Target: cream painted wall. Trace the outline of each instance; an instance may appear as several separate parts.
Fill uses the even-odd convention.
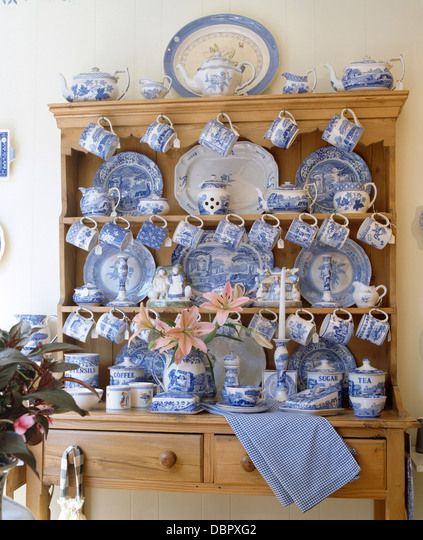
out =
[[[62,71],[69,76],[96,65],[109,71],[128,66],[133,78],[128,98],[138,98],[137,79],[141,76],[155,78],[161,76],[163,52],[171,36],[188,21],[204,15],[225,12],[237,13],[257,19],[270,29],[280,45],[281,63],[278,75],[268,92],[280,92],[279,74],[286,68],[301,73],[315,64],[318,68],[320,92],[330,88],[323,64],[329,60],[340,70],[348,61],[367,55],[385,59],[404,53],[407,62],[406,87],[412,92],[399,121],[398,150],[399,325],[399,379],[405,406],[415,415],[421,414],[423,399],[423,285],[420,268],[423,263],[423,233],[418,229],[417,210],[423,208],[423,183],[421,179],[421,142],[423,138],[423,74],[420,67],[423,54],[423,0],[230,0],[68,0],[18,0],[18,6],[0,6],[0,30],[4,51],[0,67],[0,125],[11,129],[17,156],[11,180],[0,184],[0,223],[6,228],[7,252],[0,264],[0,328],[13,323],[13,313],[28,311],[54,313],[58,296],[58,218],[60,211],[59,181],[60,177],[59,135],[46,103],[62,101],[57,74]],[[365,519],[371,517],[372,504],[368,502],[328,500],[304,516],[294,508],[282,509],[274,498],[119,492],[90,489],[86,506],[88,517],[111,519],[172,519],[176,518],[207,519]],[[416,516],[423,518],[423,480],[416,478]]]

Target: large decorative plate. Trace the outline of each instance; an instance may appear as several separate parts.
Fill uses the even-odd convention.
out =
[[[329,364],[338,371],[348,373],[356,368],[356,361],[350,350],[344,345],[330,343],[321,338],[318,343],[312,343],[307,346],[299,346],[297,350],[289,357],[288,370],[297,370],[298,374],[298,391],[302,391],[306,388],[307,372],[318,366],[322,360],[328,360]],[[347,378],[345,378],[345,385],[348,386]]]
[[[256,69],[256,77],[246,90],[247,94],[259,94],[268,86],[276,74],[279,64],[279,56],[278,47],[273,36],[263,25],[256,21],[243,16],[232,14],[217,14],[196,19],[185,26],[172,38],[167,47],[164,58],[164,72],[173,79],[173,87],[181,96],[190,97],[194,96],[175,66],[181,63],[190,77],[194,76],[197,70],[212,53],[212,49],[217,45],[222,53],[228,51],[234,51],[233,61],[237,63],[244,61],[250,61]]]
[[[309,155],[301,164],[296,174],[296,185],[301,188],[308,184],[316,184],[318,195],[316,203],[314,207],[314,212],[329,213],[334,212],[333,199],[335,193],[334,186],[340,183],[356,184],[357,189],[364,189],[364,185],[372,181],[371,173],[365,161],[357,154],[353,152],[346,152],[330,145],[319,149]]]
[[[235,144],[232,152],[224,158],[200,145],[193,147],[180,158],[175,169],[175,196],[180,206],[189,213],[198,215],[198,198],[201,183],[214,175],[228,183],[228,190],[230,194],[230,206],[231,212],[239,214],[252,214],[259,213],[259,207],[257,189],[258,187],[265,196],[267,190],[278,185],[278,166],[271,153],[260,146],[249,142],[240,142]]]
[[[213,240],[214,231],[204,231],[200,242],[196,248],[192,249],[177,246],[172,256],[172,264],[181,264],[191,285],[193,293],[193,300],[197,305],[202,303],[202,293],[223,289],[225,282],[229,281],[233,284],[240,283],[244,285],[247,297],[253,295],[258,287],[258,278],[267,269],[273,269],[273,253],[269,251],[262,251],[249,243],[245,235],[244,240],[236,250],[230,249]]]
[[[155,382],[153,375],[153,371],[161,380],[166,360],[165,355],[157,351],[151,351],[148,347],[148,343],[140,339],[136,339],[131,342],[131,345],[125,345],[117,355],[115,363],[119,364],[124,361],[125,357],[129,357],[134,364],[144,369],[144,380],[151,382]]]
[[[163,190],[163,178],[159,168],[150,158],[143,154],[135,152],[122,152],[113,157],[100,166],[96,173],[94,180],[94,186],[108,189],[115,187],[119,189],[121,194],[120,202],[117,208],[117,212],[121,215],[137,215],[137,206],[140,199],[147,198],[153,195],[162,196]]]
[[[123,253],[113,246],[109,245],[104,245],[100,256],[95,253],[95,248],[89,253],[84,266],[84,277],[85,283],[91,283],[103,291],[107,303],[116,298],[119,288],[119,283],[117,267],[117,254]],[[139,243],[134,241],[122,252],[129,256],[128,261],[128,274],[126,287],[129,300],[135,304],[139,303],[147,296],[148,292],[151,287],[156,267],[153,257],[149,250]]]
[[[300,288],[301,294],[311,305],[317,303],[322,299],[323,289],[323,281],[321,275],[323,256],[332,256],[332,269],[331,290],[333,299],[342,307],[351,307],[354,303],[353,294],[354,290],[353,281],[359,281],[368,285],[371,279],[372,269],[370,261],[362,247],[352,240],[348,239],[342,248],[338,249],[316,243],[307,249],[303,249],[298,256],[294,266],[299,269]]]
[[[241,361],[240,366],[239,381],[241,385],[260,385],[262,378],[262,373],[266,368],[266,356],[263,348],[257,344],[253,337],[249,336],[243,327],[240,332],[239,338],[241,342],[232,340],[224,337],[217,337],[209,343],[208,348],[215,360],[213,368],[218,396],[219,396],[223,385],[225,376],[224,361],[224,357],[230,354],[234,354],[240,357]],[[220,330],[227,331],[227,327]]]

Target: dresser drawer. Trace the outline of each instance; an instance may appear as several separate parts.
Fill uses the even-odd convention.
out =
[[[234,436],[219,435],[214,438],[215,453],[214,472],[214,483],[224,485],[267,485],[259,473],[253,466],[241,444]],[[386,489],[386,444],[385,440],[365,439],[345,439],[346,444],[357,451],[356,458],[361,468],[360,479],[352,482],[338,493],[347,496],[348,491],[357,490],[365,490]]]
[[[144,433],[99,432],[69,431],[50,430],[45,446],[44,465],[44,475],[51,478],[59,478],[60,468],[60,461],[63,451],[70,445],[79,445],[85,454],[84,479],[114,479],[134,481],[195,482],[202,482],[202,435],[184,434],[166,434]]]

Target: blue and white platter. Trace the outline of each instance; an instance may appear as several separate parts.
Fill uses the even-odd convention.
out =
[[[251,407],[235,406],[229,405],[225,403],[216,403],[215,406],[223,411],[233,413],[249,414],[256,413],[260,413],[268,411],[270,408],[270,403],[262,401],[263,402],[258,402],[255,406]]]
[[[115,299],[119,290],[119,282],[117,266],[118,254],[122,253],[119,249],[114,246],[103,244],[101,254],[96,254],[96,247],[89,253],[84,266],[84,277],[85,283],[92,283],[104,293],[106,303]],[[129,256],[128,261],[128,274],[126,285],[128,300],[134,304],[141,302],[147,295],[151,287],[156,268],[155,262],[153,257],[149,250],[139,243],[132,241],[129,245],[123,252]]]
[[[364,184],[372,182],[372,177],[369,169],[365,161],[357,154],[353,152],[347,152],[332,146],[327,146],[316,150],[303,160],[296,174],[296,178],[295,182],[297,187],[301,188],[311,184],[315,184],[317,188],[317,200],[314,206],[314,212],[329,213],[335,212],[333,204],[333,198],[335,194],[334,186],[344,183],[357,185],[357,189],[364,190]],[[367,192],[372,188],[368,187]]]
[[[130,345],[124,345],[116,357],[116,364],[122,363],[126,356],[130,358],[133,364],[144,369],[144,380],[150,382],[155,382],[153,375],[153,371],[161,380],[166,360],[165,355],[157,351],[149,350],[147,342],[137,338],[130,343]]]
[[[250,142],[237,142],[228,157],[221,157],[216,153],[200,145],[195,146],[183,155],[178,162],[175,169],[175,197],[181,207],[187,212],[193,214],[198,214],[198,199],[202,182],[214,175],[220,180],[227,182],[230,199],[230,211],[237,214],[252,214],[261,213],[257,191],[258,187],[263,194],[278,185],[278,166],[272,154],[260,146]]]
[[[299,346],[297,350],[289,357],[288,370],[297,370],[298,374],[298,387],[299,391],[306,389],[307,372],[318,366],[322,360],[328,360],[329,364],[338,371],[348,373],[357,368],[355,358],[349,349],[344,345],[330,343],[321,338],[318,343],[312,343],[307,346]],[[344,385],[348,389],[348,381],[345,377]]]
[[[333,299],[340,307],[351,307],[354,303],[353,294],[354,290],[353,282],[358,281],[367,285],[371,282],[372,270],[370,260],[362,247],[349,238],[341,249],[334,248],[315,243],[309,249],[304,249],[299,253],[294,266],[299,269],[300,288],[301,294],[310,304],[316,304],[321,300],[323,292],[322,266],[324,256],[332,256],[332,268],[331,291]]]
[[[117,208],[118,215],[137,215],[137,206],[140,200],[148,198],[154,195],[161,197],[163,193],[163,178],[159,167],[149,158],[143,154],[135,152],[123,152],[116,155],[104,163],[97,171],[94,180],[94,186],[108,189],[115,187],[119,189],[121,194],[120,202]]]
[[[267,269],[272,269],[274,260],[272,251],[262,251],[249,243],[245,235],[244,240],[236,250],[232,250],[213,240],[214,231],[204,231],[200,242],[196,248],[191,249],[178,245],[172,256],[172,264],[181,264],[192,288],[193,294],[193,301],[198,305],[202,303],[202,293],[211,291],[222,290],[226,282],[230,281],[233,285],[239,283],[244,285],[246,296],[252,296],[258,288],[258,278]]]
[[[166,49],[164,59],[164,69],[166,74],[173,79],[173,87],[181,96],[190,97],[194,96],[175,66],[181,64],[191,77],[210,54],[210,49],[214,49],[217,45],[221,51],[234,51],[233,62],[250,61],[256,69],[256,78],[246,90],[247,94],[258,94],[265,90],[275,76],[279,66],[279,53],[277,44],[271,33],[260,23],[252,19],[234,14],[215,14],[196,19],[183,27],[173,36]]]

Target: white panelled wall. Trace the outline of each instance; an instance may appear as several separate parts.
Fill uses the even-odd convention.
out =
[[[276,94],[281,88],[280,74],[285,69],[300,73],[315,65],[319,75],[318,92],[331,89],[323,64],[329,61],[340,71],[345,64],[368,54],[375,58],[387,59],[404,53],[407,64],[405,85],[412,93],[399,121],[398,144],[399,334],[399,378],[405,406],[415,415],[421,415],[423,407],[423,285],[420,268],[423,263],[423,233],[418,226],[418,212],[423,206],[423,183],[421,177],[421,142],[423,138],[423,74],[421,64],[423,53],[423,0],[231,0],[37,0],[18,0],[18,5],[0,6],[0,34],[2,38],[3,55],[0,64],[0,127],[10,128],[17,153],[10,181],[0,183],[0,222],[6,230],[7,252],[0,264],[0,328],[14,323],[13,313],[26,312],[55,313],[59,293],[58,242],[58,220],[60,212],[60,175],[59,132],[46,104],[63,101],[59,86],[58,72],[68,76],[98,66],[103,70],[113,71],[128,66],[133,78],[128,98],[138,98],[137,80],[141,77],[156,78],[162,77],[162,60],[166,45],[176,31],[191,20],[212,13],[237,13],[259,20],[273,33],[280,47],[281,61],[277,76],[268,91]],[[274,498],[87,490],[86,512],[90,519],[271,519],[371,519],[372,505],[369,501],[328,500],[303,516],[296,508],[283,509]],[[416,515],[423,518],[423,481],[416,477]],[[57,504],[52,501],[53,516],[57,515]]]

